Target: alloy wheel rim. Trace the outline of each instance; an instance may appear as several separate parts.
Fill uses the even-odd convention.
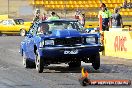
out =
[[[40,63],[39,59],[37,59],[36,68],[38,71],[39,69],[39,61]]]
[[[26,60],[23,56],[23,64],[25,68],[26,66]]]

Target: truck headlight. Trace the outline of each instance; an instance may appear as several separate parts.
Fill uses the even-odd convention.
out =
[[[86,43],[96,43],[96,41],[95,37],[87,37],[86,39]]]
[[[45,45],[54,45],[54,40],[45,40]]]

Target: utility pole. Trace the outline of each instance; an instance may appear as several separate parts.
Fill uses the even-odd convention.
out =
[[[8,1],[8,18],[9,16],[9,0]]]

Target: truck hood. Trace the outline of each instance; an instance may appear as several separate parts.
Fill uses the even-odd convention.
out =
[[[67,30],[69,29],[66,29],[62,30],[53,30],[51,34],[43,35],[39,36],[43,39],[48,38],[62,38],[75,37],[79,37],[84,36],[82,37],[89,36],[96,36],[97,38],[97,34],[93,34],[83,33],[80,32],[75,29]]]

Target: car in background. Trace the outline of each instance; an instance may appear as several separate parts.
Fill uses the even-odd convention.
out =
[[[23,25],[28,26],[30,27],[32,24],[32,22],[30,21],[26,21],[20,18],[16,18],[18,19],[14,19],[15,23],[19,25]]]
[[[21,36],[25,36],[27,32],[27,30],[28,32],[31,25],[31,23],[30,23],[27,25],[25,25],[25,23],[23,19],[3,19],[5,20],[0,20],[0,34],[20,34]],[[29,24],[30,24],[30,25],[29,26]]]
[[[81,65],[81,61],[83,61],[87,63],[92,63],[92,65],[95,70],[99,69],[100,65],[100,56],[99,51],[100,53],[102,45],[99,41],[98,35],[96,34],[92,34],[86,33],[84,32],[85,28],[83,28],[81,24],[76,20],[60,19],[58,20],[57,20],[34,22],[25,38],[21,43],[20,48],[20,54],[22,55],[23,59],[23,64],[25,68],[30,68],[34,66],[36,66],[36,70],[40,73],[42,73],[44,68],[44,66],[49,66],[47,65],[54,64],[65,63],[69,64],[69,67],[80,67]]]

